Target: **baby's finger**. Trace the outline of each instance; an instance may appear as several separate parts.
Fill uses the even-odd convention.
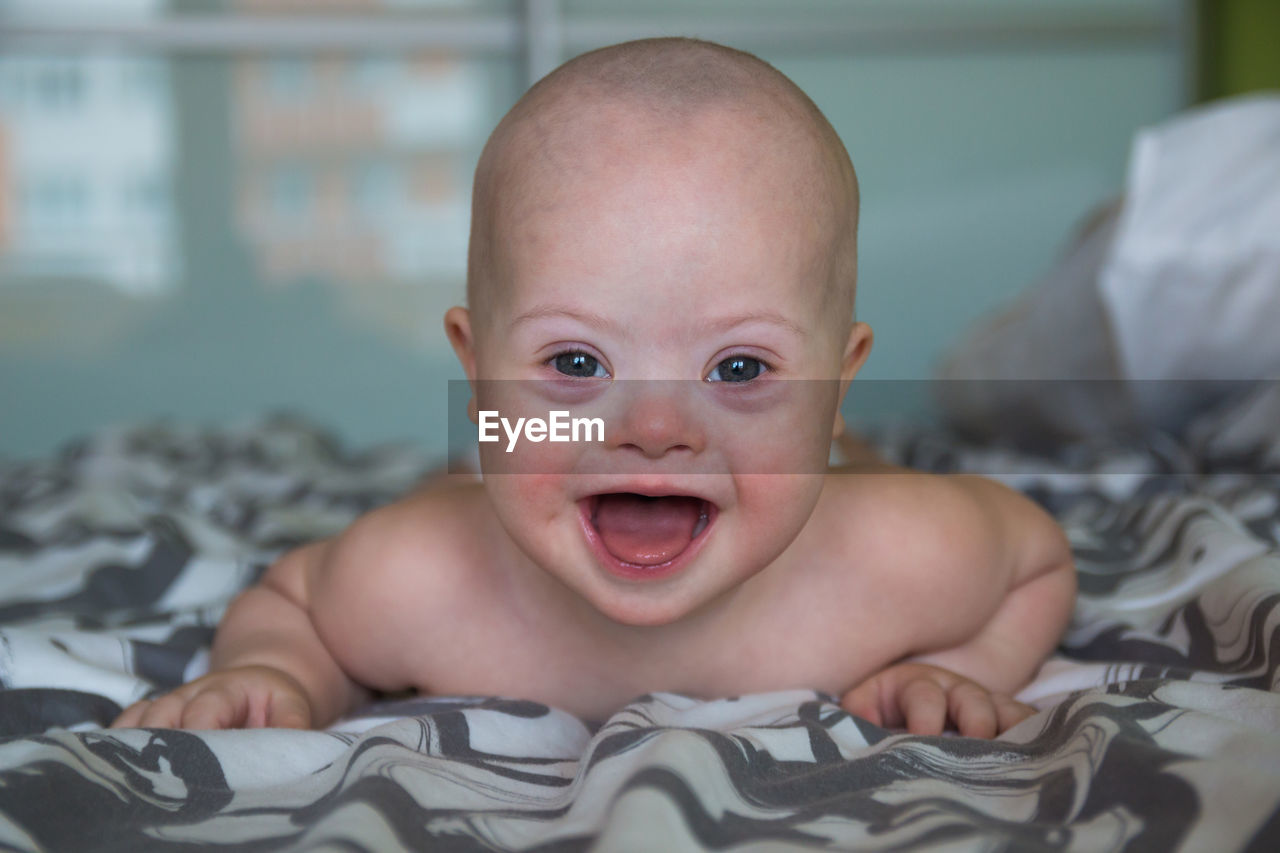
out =
[[[137,724],[138,727],[149,728],[178,728],[182,710],[186,703],[186,699],[176,693],[169,693],[152,701],[144,711]]]
[[[1000,694],[993,694],[992,698],[996,709],[998,720],[998,731],[1002,733],[1037,712],[1034,707],[1018,701],[1006,695]]]
[[[885,725],[879,708],[878,693],[878,688],[874,679],[863,683],[843,695],[841,702],[842,708],[855,716],[862,718],[873,725],[880,726]]]
[[[180,722],[182,728],[200,730],[233,728],[240,724],[243,712],[229,691],[221,687],[203,690],[191,700],[183,710]]]
[[[917,735],[936,735],[942,732],[946,721],[947,707],[947,695],[938,684],[926,678],[919,678],[906,684],[900,692],[898,702],[905,719],[907,731]]]
[[[948,694],[948,713],[958,732],[963,736],[986,739],[992,738],[997,734],[998,718],[997,710],[991,696],[987,691],[975,683],[964,681],[955,685]]]
[[[110,725],[111,728],[131,728],[137,726],[147,708],[151,705],[151,700],[141,700],[134,703],[124,710]]]
[[[302,698],[289,694],[275,696],[269,707],[265,722],[265,726],[277,728],[311,729],[311,716],[310,707]]]

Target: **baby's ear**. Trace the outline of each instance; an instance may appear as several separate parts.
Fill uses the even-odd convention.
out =
[[[832,438],[837,439],[845,431],[845,422],[839,407],[842,403],[852,380],[868,357],[873,343],[873,334],[871,328],[865,323],[856,322],[852,325],[842,358],[841,367],[839,393],[837,404],[837,410],[833,425]]]
[[[868,323],[856,322],[851,325],[842,360],[841,373],[842,386],[841,393],[842,399],[848,384],[854,377],[865,362],[870,353],[873,342],[873,333]]]
[[[469,381],[474,385],[476,377],[474,340],[469,310],[456,306],[447,311],[444,317],[444,323],[446,334],[460,363]]]

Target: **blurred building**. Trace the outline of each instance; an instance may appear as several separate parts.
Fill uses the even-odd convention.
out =
[[[1132,133],[1186,106],[1192,65],[1185,0],[986,0],[685,2],[672,0],[0,0],[0,453],[39,453],[101,424],[161,415],[222,420],[286,406],[309,414],[358,444],[408,436],[444,451],[443,381],[463,376],[440,329],[443,310],[463,299],[471,171],[488,131],[531,80],[571,55],[621,39],[677,32],[742,46],[777,64],[819,104],[855,155],[866,204],[860,239],[860,313],[877,328],[877,347],[865,378],[921,380],[964,328],[1040,275],[1074,222],[1121,187]],[[1270,8],[1271,0],[1212,0],[1222,5]],[[1258,27],[1264,60],[1275,39]]]
[[[238,58],[233,68],[231,121],[236,162],[237,223],[264,283],[282,284],[314,276],[344,286],[460,280],[464,273],[469,212],[469,185],[477,128],[487,96],[470,63],[441,54],[317,56],[279,54]],[[279,14],[294,10],[297,5],[279,0],[236,0],[240,12]],[[325,11],[369,11],[371,7],[403,5],[372,0],[329,1]]]
[[[61,56],[10,51],[0,57],[0,282],[17,283],[57,279],[99,283],[132,294],[155,292],[173,286],[178,256],[170,197],[174,164],[174,144],[166,67],[161,59],[100,53]],[[154,14],[158,0],[118,0],[112,11],[137,16]],[[7,13],[39,8],[38,0],[7,3]]]

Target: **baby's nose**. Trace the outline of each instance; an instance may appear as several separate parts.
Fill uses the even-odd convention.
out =
[[[705,441],[705,435],[694,414],[692,389],[686,387],[689,383],[675,380],[667,382],[636,380],[628,390],[624,411],[613,437],[617,448],[637,450],[646,457],[656,459],[677,451],[701,452]]]

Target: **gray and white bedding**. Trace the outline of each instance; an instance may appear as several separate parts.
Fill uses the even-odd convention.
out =
[[[996,740],[914,736],[873,726],[842,711],[833,697],[805,690],[706,701],[672,694],[643,695],[605,721],[589,721],[516,697],[444,697],[386,700],[324,731],[102,730],[125,704],[203,673],[214,626],[228,601],[286,547],[339,530],[357,515],[410,489],[430,466],[417,452],[393,446],[347,455],[315,426],[280,416],[218,431],[157,424],[94,434],[47,461],[0,465],[0,848],[133,851],[209,845],[239,849],[668,850],[711,848],[1198,850],[1280,848],[1280,393],[1268,387],[1200,420],[1184,437],[1157,435],[1121,446],[1073,446],[1049,457],[969,445],[940,429],[894,430],[876,437],[886,455],[920,468],[985,472],[1026,491],[1058,515],[1074,544],[1081,581],[1080,604],[1060,650],[1021,696],[1041,710]]]

